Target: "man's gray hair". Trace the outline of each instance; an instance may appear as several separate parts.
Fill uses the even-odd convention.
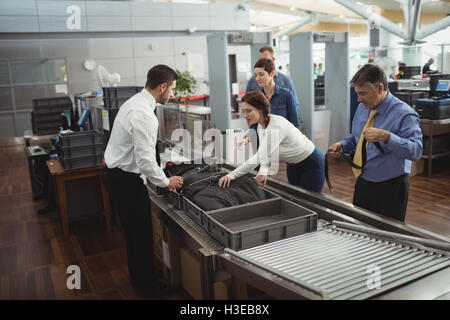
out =
[[[368,86],[374,90],[375,90],[378,84],[382,83],[384,87],[384,91],[388,90],[387,78],[385,73],[379,66],[372,64],[366,64],[358,70],[349,83],[354,86]]]

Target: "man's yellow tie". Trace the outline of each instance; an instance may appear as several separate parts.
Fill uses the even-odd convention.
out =
[[[370,128],[373,127],[374,123],[374,118],[377,113],[378,112],[374,109],[370,111],[370,113],[369,117],[361,133],[361,135],[354,155],[353,162],[356,166],[362,167],[362,147],[364,138],[363,133],[366,128]],[[356,178],[361,174],[361,169],[357,169],[352,167],[353,172]],[[366,142],[366,146],[365,146],[367,149],[368,142]]]

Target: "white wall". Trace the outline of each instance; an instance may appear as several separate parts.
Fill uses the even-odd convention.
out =
[[[249,11],[237,10],[237,4],[231,3],[192,4],[143,2],[131,1],[61,1],[39,0],[0,0],[0,32],[92,32],[115,31],[183,31],[193,27],[199,30],[249,30]],[[79,25],[71,23],[79,18]],[[73,5],[78,9],[79,15],[73,9]]]

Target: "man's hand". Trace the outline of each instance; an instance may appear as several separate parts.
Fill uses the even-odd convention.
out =
[[[238,150],[241,150],[243,146],[247,145],[249,143],[250,139],[248,136],[241,140],[238,140],[236,144]]]
[[[390,132],[383,129],[373,128],[366,128],[363,132],[363,134],[367,142],[374,142],[383,141],[388,144],[390,137]]]
[[[169,178],[169,183],[168,187],[167,187],[169,191],[174,191],[177,189],[182,187],[183,183],[184,182],[182,178],[178,176],[173,176]]]
[[[253,178],[257,181],[256,182],[263,184],[263,186],[265,186],[267,181],[267,176],[265,175],[258,175],[255,177]]]
[[[343,152],[343,148],[341,143],[335,143],[329,147],[328,150],[329,154],[330,154],[334,156],[338,156],[342,154]]]
[[[222,188],[225,188],[229,186],[232,179],[231,178],[227,176],[224,176],[219,179],[218,186]]]

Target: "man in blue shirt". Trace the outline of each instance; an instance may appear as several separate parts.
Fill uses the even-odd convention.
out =
[[[275,71],[274,81],[276,84],[286,88],[292,91],[296,101],[296,104],[298,104],[298,100],[295,88],[291,79],[286,75],[278,71]],[[269,59],[274,62],[275,60],[273,48],[270,46],[260,47],[259,54],[259,59]],[[255,91],[261,91],[261,87],[258,84],[254,74],[249,80],[247,85],[246,92]]]
[[[365,64],[354,76],[351,82],[358,96],[359,105],[353,120],[351,134],[338,143],[333,144],[329,149],[331,154],[354,153],[361,138],[365,138],[368,143],[366,153],[366,162],[363,166],[361,173],[354,173],[357,178],[354,193],[353,204],[397,220],[404,221],[407,207],[409,188],[409,176],[411,169],[411,163],[420,159],[423,150],[421,130],[419,124],[419,116],[412,108],[388,92],[386,75],[380,67],[370,64]],[[365,127],[372,109],[376,110],[372,125]],[[378,150],[374,142],[378,142],[382,150]]]

